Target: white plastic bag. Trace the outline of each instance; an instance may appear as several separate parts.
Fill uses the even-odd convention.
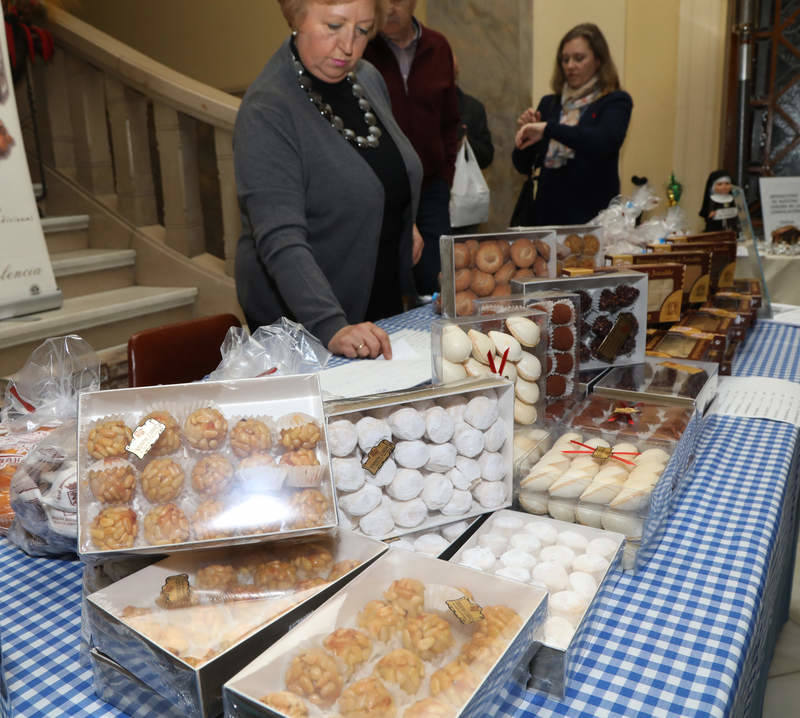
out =
[[[459,151],[456,159],[454,180],[451,191],[449,209],[451,227],[457,227],[476,224],[488,221],[489,214],[490,190],[468,141],[465,136],[463,146]]]

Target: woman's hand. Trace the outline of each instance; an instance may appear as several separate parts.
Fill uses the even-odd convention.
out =
[[[538,121],[523,125],[518,131],[515,138],[515,144],[518,149],[523,149],[538,142],[542,139],[545,128],[547,123]]]
[[[366,322],[352,325],[348,325],[339,330],[329,341],[328,348],[332,353],[343,355],[349,358],[374,358],[382,354],[387,360],[392,358],[391,344],[388,334],[382,329],[370,322]]]
[[[424,245],[424,241],[422,236],[415,223],[412,227],[412,266],[416,266],[421,259]]]
[[[530,107],[523,112],[519,117],[517,121],[518,126],[521,127],[527,124],[541,121],[541,113],[537,111]]]

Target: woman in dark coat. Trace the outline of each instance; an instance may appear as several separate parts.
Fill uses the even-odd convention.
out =
[[[620,88],[618,75],[604,36],[596,25],[587,23],[576,26],[566,34],[559,44],[551,85],[554,93],[543,97],[535,111],[531,107],[521,115],[512,160],[518,171],[535,179],[535,198],[522,196],[511,224],[538,225],[582,224],[592,220],[620,191],[618,167],[620,149],[625,138],[632,109],[632,98]]]

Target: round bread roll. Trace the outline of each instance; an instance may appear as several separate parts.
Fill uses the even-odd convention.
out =
[[[467,267],[457,269],[454,274],[454,287],[457,292],[463,291],[469,289],[473,279],[473,271]]]
[[[486,241],[481,243],[475,258],[475,263],[480,271],[491,275],[498,271],[501,267],[504,261],[503,252],[496,242],[492,241]]]
[[[460,269],[466,267],[471,263],[469,250],[465,244],[461,243],[455,243],[453,248],[454,258],[454,265],[455,269]]]
[[[530,239],[522,238],[514,241],[511,247],[511,258],[515,265],[520,268],[527,268],[532,266],[537,256],[537,252],[533,243]]]

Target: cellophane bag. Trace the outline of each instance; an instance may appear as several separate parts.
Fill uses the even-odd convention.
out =
[[[15,517],[8,534],[8,539],[32,556],[52,556],[76,553],[77,542],[77,427],[74,418],[51,432],[31,449],[12,477],[10,495],[10,501]]]
[[[332,355],[320,341],[305,329],[302,325],[283,317],[275,323],[257,328],[251,335],[245,327],[230,327],[221,347],[222,362],[206,379],[211,380],[221,380],[251,378],[262,376],[303,374],[317,372],[323,369]]]

